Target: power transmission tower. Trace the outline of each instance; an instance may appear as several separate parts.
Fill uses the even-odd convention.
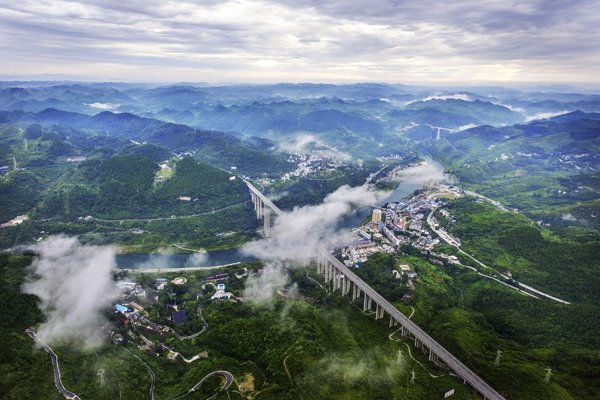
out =
[[[500,349],[498,349],[496,355],[496,357],[494,363],[495,366],[498,367],[500,366],[500,360],[502,356],[502,353]]]
[[[398,350],[397,360],[397,364],[400,365],[401,365],[402,361],[402,350]]]
[[[410,384],[413,385],[415,384],[416,374],[415,376],[415,371],[413,370],[411,370],[411,375]]]
[[[100,381],[101,387],[104,387],[105,385],[105,378],[104,373],[105,375],[105,371],[104,369],[100,369],[97,371],[97,375],[100,377]]]
[[[548,384],[550,382],[550,378],[552,375],[552,371],[549,367],[545,369],[546,373],[546,375],[544,379],[544,383]]]

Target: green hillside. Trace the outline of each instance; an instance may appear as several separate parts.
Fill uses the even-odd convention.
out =
[[[586,113],[574,113],[573,118],[558,117],[554,120],[544,120],[512,127],[498,128],[486,126],[474,128],[450,136],[434,144],[431,149],[433,157],[443,163],[447,170],[476,191],[523,211],[531,217],[549,224],[554,228],[576,225],[582,228],[600,229],[600,188],[597,170],[600,165],[600,120],[587,118]]]

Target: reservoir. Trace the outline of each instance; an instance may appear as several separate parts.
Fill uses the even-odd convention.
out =
[[[161,253],[141,253],[119,254],[116,257],[117,267],[123,269],[150,268],[171,268],[213,266],[228,264],[239,262],[253,261],[257,260],[256,258],[242,253],[239,249],[230,249],[226,250],[221,250],[211,251],[204,253],[179,253],[175,254]]]

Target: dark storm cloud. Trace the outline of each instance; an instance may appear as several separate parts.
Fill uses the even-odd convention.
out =
[[[159,80],[176,72],[181,79],[193,79],[200,73],[207,79],[259,81],[272,80],[394,80],[394,75],[408,81],[498,81],[521,80],[570,81],[597,81],[596,71],[600,68],[600,38],[598,1],[516,1],[454,1],[447,5],[437,1],[336,0],[324,2],[315,0],[275,1],[270,2],[249,0],[215,1],[106,0],[93,2],[62,0],[22,0],[18,2],[0,0],[0,66],[5,73],[67,73],[107,78]],[[149,67],[140,72],[139,64]]]

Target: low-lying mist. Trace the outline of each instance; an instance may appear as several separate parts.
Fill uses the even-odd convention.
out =
[[[106,334],[102,328],[106,321],[102,314],[104,309],[117,297],[118,291],[112,279],[112,269],[116,267],[115,257],[116,253],[113,247],[83,245],[77,239],[64,236],[52,236],[46,240],[30,247],[30,249],[39,254],[31,266],[27,281],[22,287],[22,292],[37,295],[40,300],[39,306],[48,319],[39,326],[38,334],[41,339],[49,343],[61,342],[79,346],[87,350],[92,349],[99,345]]]

